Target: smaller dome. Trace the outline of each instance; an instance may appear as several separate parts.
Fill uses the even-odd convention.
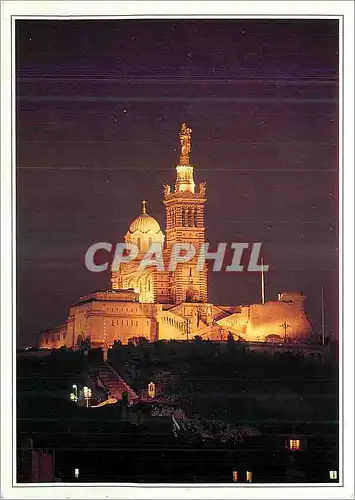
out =
[[[124,241],[136,244],[140,250],[140,252],[146,252],[152,243],[160,243],[162,246],[165,238],[158,222],[146,212],[146,201],[142,201],[142,214],[131,223]]]
[[[132,222],[129,228],[128,232],[131,233],[138,231],[144,235],[148,233],[157,234],[162,233],[159,223],[151,216],[146,212],[146,202],[147,201],[143,200],[142,205],[142,214]]]
[[[129,232],[132,233],[139,231],[144,234],[149,233],[149,232],[155,234],[161,232],[161,228],[160,228],[159,224],[153,217],[146,213],[142,213],[141,215],[132,222],[129,228]]]

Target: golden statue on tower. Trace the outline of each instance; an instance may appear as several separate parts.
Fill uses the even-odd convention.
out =
[[[186,124],[187,123],[183,123],[179,134],[181,145],[180,164],[184,165],[188,165],[189,163],[189,154],[191,150],[191,135],[192,129],[188,128]]]

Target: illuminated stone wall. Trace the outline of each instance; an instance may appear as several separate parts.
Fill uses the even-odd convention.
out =
[[[93,347],[110,347],[116,339],[126,344],[130,338],[142,336],[151,341],[172,339],[181,340],[192,339],[196,334],[205,339],[219,341],[226,340],[230,331],[236,339],[241,338],[247,341],[285,341],[285,329],[283,325],[286,323],[286,341],[305,341],[313,332],[304,310],[304,297],[299,294],[283,294],[280,300],[246,306],[216,306],[212,304],[194,303],[183,303],[173,306],[137,302],[139,294],[134,294],[136,301],[118,300],[124,296],[118,292],[112,294],[111,300],[104,300],[107,294],[93,294],[94,299],[89,299],[71,309],[69,318],[65,324],[42,335],[40,344],[42,348],[58,348],[62,346],[77,347],[88,337]]]
[[[286,341],[291,341],[304,340],[310,336],[312,329],[304,310],[304,296],[296,293],[283,293],[280,300],[267,302],[264,304],[256,304],[241,307],[240,312],[232,314],[218,321],[218,323],[226,328],[235,335],[243,338],[249,341],[263,341],[272,340],[270,336],[275,336],[273,340],[277,341],[278,336],[282,342],[285,340],[285,322],[286,324]]]
[[[255,304],[250,306],[250,317],[247,327],[247,340],[263,340],[269,335],[278,335],[285,341],[285,322],[286,324],[286,340],[303,340],[311,335],[312,329],[304,310],[304,297],[299,294],[283,294],[282,300],[268,302],[264,304]]]
[[[51,330],[45,331],[47,332],[42,333],[40,341],[40,348],[47,349],[55,348],[57,349],[63,346],[67,345],[68,340],[67,337],[67,323],[59,326]]]

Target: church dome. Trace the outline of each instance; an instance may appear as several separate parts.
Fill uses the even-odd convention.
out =
[[[129,228],[129,233],[133,233],[137,231],[141,232],[143,234],[149,233],[153,234],[157,234],[162,231],[158,222],[153,217],[146,213],[142,213],[141,215],[132,222]]]
[[[142,214],[131,223],[125,238],[126,242],[133,243],[137,245],[141,252],[146,252],[152,243],[160,243],[162,246],[165,238],[158,222],[150,215],[146,212],[146,202],[142,201]]]

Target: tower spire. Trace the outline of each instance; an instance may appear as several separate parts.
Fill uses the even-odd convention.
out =
[[[167,291],[167,298],[170,303],[178,304],[185,301],[192,302],[200,301],[207,302],[208,293],[207,272],[207,265],[196,274],[192,268],[198,264],[198,255],[205,240],[204,213],[204,205],[207,200],[206,195],[206,183],[200,182],[198,192],[195,192],[194,167],[190,162],[191,140],[191,130],[186,123],[183,123],[179,132],[179,137],[181,145],[180,163],[176,167],[176,182],[172,190],[169,185],[164,185],[164,204],[166,208],[166,251],[170,253],[174,244],[182,242],[192,244],[196,250],[196,254],[191,262],[178,263],[174,273],[169,274],[169,283]]]
[[[189,155],[191,151],[191,137],[192,129],[189,128],[186,124],[187,123],[183,123],[181,129],[179,133],[180,142],[181,144],[180,165],[189,165],[190,159],[189,160]]]
[[[188,192],[195,193],[195,185],[194,181],[193,174],[194,167],[190,163],[191,141],[191,135],[192,129],[187,126],[184,122],[179,133],[180,142],[181,144],[180,161],[179,165],[176,167],[177,175],[175,187],[175,192]]]
[[[142,214],[146,214],[147,213],[146,208],[146,204],[147,204],[146,200],[142,200]]]

